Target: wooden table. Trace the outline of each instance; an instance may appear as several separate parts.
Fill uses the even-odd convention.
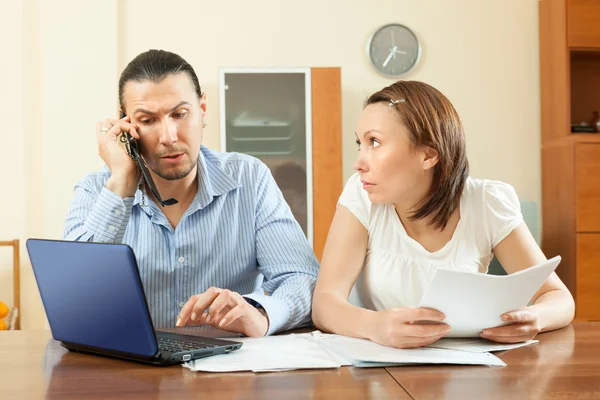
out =
[[[124,399],[200,398],[207,399],[345,399],[453,399],[580,398],[600,398],[600,323],[576,323],[568,328],[539,335],[540,344],[497,354],[507,363],[508,367],[424,366],[362,369],[350,367],[326,370],[313,370],[270,373],[197,373],[178,366],[162,368],[107,358],[68,352],[52,339],[49,331],[14,331],[0,332],[0,399]]]
[[[403,387],[412,398],[419,399],[536,399],[600,399],[600,322],[592,323],[575,323],[563,329],[538,335],[539,344],[495,354],[507,363],[507,367],[499,368],[460,366],[418,366],[386,368]]]

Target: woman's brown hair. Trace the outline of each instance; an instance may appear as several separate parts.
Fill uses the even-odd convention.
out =
[[[440,92],[430,85],[417,81],[399,81],[371,95],[365,103],[365,107],[371,104],[382,102],[394,108],[400,120],[407,128],[414,148],[427,147],[436,150],[439,156],[439,162],[434,166],[433,179],[428,194],[415,205],[416,210],[412,214],[410,218],[414,220],[431,217],[431,224],[441,229],[445,228],[451,215],[459,206],[462,193],[469,171],[463,127],[457,112],[449,100]]]

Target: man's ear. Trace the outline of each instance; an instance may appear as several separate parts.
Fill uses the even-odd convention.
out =
[[[424,151],[423,169],[428,170],[434,167],[439,161],[439,153],[434,149],[429,147],[425,147],[423,151]]]
[[[204,113],[206,113],[207,109],[206,98],[206,93],[203,93],[201,98],[200,101],[200,106]]]

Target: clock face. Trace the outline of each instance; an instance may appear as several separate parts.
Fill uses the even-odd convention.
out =
[[[379,73],[388,77],[397,77],[411,70],[418,62],[420,55],[420,47],[416,35],[408,28],[399,24],[389,24],[381,27],[371,37],[368,44],[367,50],[371,63]]]

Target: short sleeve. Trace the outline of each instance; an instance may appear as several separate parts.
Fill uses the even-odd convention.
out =
[[[363,225],[367,230],[368,227],[371,203],[368,198],[368,194],[364,190],[360,181],[360,177],[358,173],[356,173],[349,178],[341,195],[338,201],[338,205],[341,205],[347,208]]]
[[[519,199],[514,188],[510,185],[502,182],[494,181],[487,181],[485,184],[485,202],[486,220],[492,246],[494,248],[515,229],[519,226],[523,219],[521,211]]]

